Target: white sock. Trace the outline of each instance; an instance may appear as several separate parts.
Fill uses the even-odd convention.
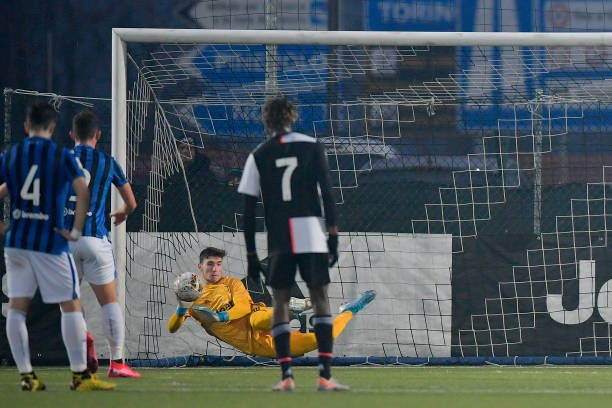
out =
[[[26,325],[26,314],[19,310],[9,308],[6,319],[6,332],[13,358],[17,366],[18,370],[21,374],[32,372],[32,368],[30,356],[28,331]]]
[[[87,367],[86,362],[86,336],[85,321],[81,312],[70,312],[66,313],[62,313],[61,320],[61,328],[63,340],[65,345],[70,364],[71,370],[74,372],[80,372],[85,371]]]
[[[110,351],[110,360],[123,360],[123,352],[125,337],[125,329],[123,316],[118,302],[115,302],[106,304],[101,308],[104,328]]]

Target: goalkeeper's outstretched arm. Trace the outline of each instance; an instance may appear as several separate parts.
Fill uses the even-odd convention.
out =
[[[175,312],[170,318],[168,322],[168,329],[170,333],[175,333],[180,328],[187,317],[186,315],[180,316]]]
[[[176,332],[181,326],[185,320],[189,316],[188,312],[194,302],[187,302],[177,298],[178,302],[177,308],[174,314],[170,318],[168,324],[168,329],[170,333]]]

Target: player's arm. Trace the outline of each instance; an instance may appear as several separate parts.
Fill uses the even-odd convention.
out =
[[[0,185],[0,199],[4,199],[4,198],[8,197],[8,188],[5,182]]]
[[[0,185],[0,200],[4,199],[4,198],[8,197],[8,188],[5,182]],[[5,235],[8,230],[10,224],[3,222],[0,221],[0,235]]]
[[[322,144],[317,143],[317,148],[315,172],[320,189],[324,208],[326,223],[328,230],[328,240],[329,262],[329,266],[333,266],[338,261],[338,227],[336,221],[337,217],[336,212],[335,198],[332,192],[329,168],[327,158]]]
[[[113,158],[111,158],[112,172],[112,183],[116,186],[123,201],[124,205],[120,208],[110,213],[109,217],[113,219],[113,224],[116,226],[120,224],[126,220],[129,214],[135,210],[137,205],[135,197],[133,193],[132,188],[123,170],[117,161]]]
[[[188,316],[188,314],[182,315],[184,316],[179,316],[177,312],[175,312],[170,318],[168,322],[168,329],[170,333],[175,333],[182,325]]]
[[[181,300],[177,296],[178,305],[176,310],[170,318],[168,322],[168,329],[170,333],[176,332],[181,326],[188,316],[190,318],[189,310],[192,306],[194,302],[189,302]]]
[[[245,195],[244,206],[244,215],[243,224],[245,244],[246,244],[247,255],[256,254],[255,234],[256,220],[256,211],[257,197]]]
[[[68,240],[76,241],[81,236],[85,223],[90,202],[90,193],[85,178],[82,174],[81,176],[74,178],[72,182],[72,187],[75,193],[76,199],[75,215],[72,229],[71,231],[55,229],[58,233]]]
[[[247,159],[239,187],[238,192],[244,195],[245,199],[244,204],[243,229],[247,253],[248,269],[248,277],[259,283],[261,273],[264,273],[257,255],[255,240],[256,214],[256,206],[260,191],[260,177],[253,154],[251,153]]]
[[[78,232],[78,236],[83,231],[90,203],[90,193],[84,176],[76,177],[72,182],[72,186],[75,192],[76,198],[75,216],[71,236],[74,237],[75,228]]]
[[[110,217],[114,219],[113,223],[115,226],[120,224],[126,220],[129,214],[133,212],[136,209],[137,205],[135,197],[131,187],[130,183],[126,183],[118,188],[119,193],[124,203],[122,207],[110,213]]]
[[[189,311],[193,304],[193,301],[185,301],[180,299],[177,294],[177,299],[178,303],[177,308],[174,314],[170,318],[168,324],[168,329],[171,334],[177,331],[183,323],[187,317],[190,317]]]
[[[241,318],[247,315],[251,312],[253,302],[251,297],[241,280],[235,279],[230,280],[230,290],[232,294],[232,298],[234,306],[227,311],[228,315],[228,321],[229,321]]]
[[[4,163],[6,159],[6,155],[4,152],[0,154],[0,199],[4,199],[9,196],[8,187],[5,181],[7,176],[1,170],[5,168]],[[10,227],[10,223],[0,222],[0,234],[5,235]]]

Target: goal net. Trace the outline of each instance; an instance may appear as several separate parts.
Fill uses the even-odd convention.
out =
[[[611,57],[612,35],[603,33],[444,33],[114,29],[113,101],[57,96],[63,112],[90,102],[112,128],[113,145],[104,147],[122,161],[136,193],[139,206],[125,228],[113,231],[125,302],[128,358],[150,365],[267,362],[246,356],[212,337],[190,320],[176,334],[168,334],[167,321],[177,306],[170,284],[180,272],[195,271],[200,249],[210,245],[227,250],[224,273],[243,279],[246,275],[246,253],[242,235],[242,200],[236,189],[246,157],[266,137],[260,121],[261,107],[268,96],[285,95],[296,104],[300,116],[294,130],[315,136],[326,146],[339,213],[340,260],[331,271],[330,300],[333,311],[365,290],[376,289],[378,298],[355,317],[336,341],[334,355],[352,363],[372,361],[399,363],[492,359],[499,362],[543,356],[574,362],[573,357],[611,358],[611,310],[608,301],[611,257],[607,254],[607,205],[612,147],[610,143]],[[267,255],[263,218],[258,218],[258,247],[261,259]],[[255,299],[270,299],[265,287],[248,288]],[[295,330],[311,330],[306,317],[291,324]],[[90,311],[89,326],[101,331]],[[303,282],[297,282],[302,295],[308,295]],[[31,97],[17,91],[12,99]]]
[[[197,250],[209,244],[228,250],[226,274],[245,277],[245,251],[241,235],[241,203],[235,189],[245,157],[265,136],[260,120],[260,108],[268,96],[286,95],[296,103],[300,118],[294,130],[315,136],[326,146],[340,213],[340,262],[331,271],[330,297],[333,309],[367,289],[377,289],[378,299],[354,319],[336,343],[335,355],[353,358],[381,357],[386,359],[454,357],[563,356],[610,356],[610,343],[600,339],[608,315],[607,286],[595,279],[595,260],[608,241],[606,212],[610,57],[611,35],[600,33],[425,33],[203,30],[182,31],[115,29],[115,71],[134,80],[128,87],[115,75],[113,105],[118,119],[126,108],[128,131],[123,139],[122,121],[114,120],[116,142],[126,141],[128,155],[142,139],[154,139],[141,232],[130,234],[127,290],[136,291],[139,308],[127,299],[127,311],[144,310],[130,325],[131,351],[144,358],[158,358],[186,351],[209,356],[237,355],[193,325],[178,335],[166,334],[165,322],[175,306],[167,284],[176,273],[195,267]],[[127,100],[150,101],[148,115],[155,132],[142,131],[143,109],[131,110]],[[530,337],[553,336],[558,329],[571,331],[571,341],[533,342]],[[262,224],[259,246],[265,257],[265,242]],[[171,192],[179,184],[184,193]]]

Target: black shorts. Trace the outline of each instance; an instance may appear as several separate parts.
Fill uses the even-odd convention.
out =
[[[330,283],[328,263],[328,253],[305,253],[303,254],[283,254],[273,255],[269,257],[268,283],[272,288],[279,289],[289,289],[294,285],[295,281],[296,267],[299,267],[300,274],[308,288],[318,288]]]

